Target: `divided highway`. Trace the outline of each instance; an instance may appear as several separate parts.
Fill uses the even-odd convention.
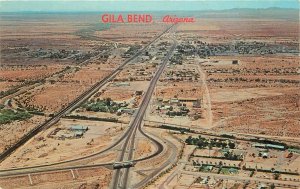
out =
[[[175,41],[174,42],[174,43],[169,51],[165,57],[161,65],[156,73],[152,79],[148,88],[143,98],[142,102],[134,119],[132,123],[131,124],[130,129],[128,135],[123,144],[121,153],[117,161],[119,162],[128,161],[132,161],[133,159],[134,145],[135,141],[135,137],[137,129],[141,131],[142,121],[154,90],[158,80],[163,71],[167,64],[169,59],[171,56],[177,45]],[[130,168],[126,168],[122,169],[117,169],[114,174],[111,188],[115,189],[120,188],[127,188]],[[152,139],[156,144],[157,145],[162,147],[162,143],[161,145],[158,141],[155,141],[152,137]],[[146,135],[144,132],[140,132],[145,136],[148,137],[150,136]],[[127,157],[126,159],[126,152],[128,152]]]

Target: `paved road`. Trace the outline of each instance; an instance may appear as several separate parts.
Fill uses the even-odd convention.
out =
[[[143,98],[142,102],[134,119],[131,126],[131,130],[128,134],[128,136],[123,145],[121,153],[117,161],[119,162],[132,160],[133,156],[135,140],[136,131],[141,128],[141,124],[146,111],[150,101],[155,88],[157,82],[168,62],[168,61],[176,47],[177,44],[174,40],[174,43],[168,53],[165,57],[161,65],[156,73],[152,79],[146,92]],[[117,169],[114,174],[111,187],[114,189],[121,188],[128,188],[129,173],[130,169],[131,168],[127,168],[123,169]],[[125,153],[128,152],[127,154]]]

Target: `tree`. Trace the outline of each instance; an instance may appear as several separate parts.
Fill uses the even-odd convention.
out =
[[[271,172],[274,172],[276,170],[273,168],[271,168]]]
[[[235,143],[229,143],[228,145],[230,149],[234,149],[235,147]]]
[[[189,136],[186,140],[185,142],[189,145],[193,144],[192,143],[192,136]]]
[[[106,106],[110,106],[111,104],[112,99],[108,97],[109,98],[106,98],[105,102]]]
[[[262,155],[261,151],[260,153],[259,151],[258,156],[261,157]]]
[[[227,151],[225,154],[224,152],[224,156],[227,160],[229,156],[229,153]]]
[[[280,174],[279,173],[275,173],[274,175],[274,179],[277,180],[279,179]]]
[[[199,148],[203,148],[205,145],[204,141],[200,139],[199,139],[197,143],[197,145]]]
[[[219,166],[222,166],[223,164],[221,160],[219,163]]]
[[[275,189],[275,186],[273,182],[270,186],[270,189]]]
[[[226,148],[226,143],[221,143],[222,149]]]

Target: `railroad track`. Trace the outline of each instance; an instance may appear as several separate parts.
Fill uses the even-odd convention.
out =
[[[135,55],[128,59],[123,63],[115,70],[107,76],[102,80],[94,85],[89,89],[83,93],[73,101],[67,106],[61,110],[51,118],[45,121],[43,124],[39,125],[32,130],[21,138],[21,139],[9,148],[2,153],[0,155],[0,163],[17,149],[23,145],[33,137],[43,130],[48,128],[50,127],[59,121],[61,117],[75,109],[77,107],[89,98],[95,93],[102,87],[114,78],[126,65],[144,52],[147,48],[164,34],[170,30],[173,26],[174,25],[172,25],[154,39],[142,49],[138,51]]]
[[[157,82],[159,78],[167,64],[169,59],[173,52],[176,47],[177,44],[174,39],[174,43],[165,57],[161,65],[156,73],[152,79],[149,86],[136,115],[130,127],[130,129],[126,139],[125,140],[124,144],[123,144],[121,153],[117,161],[120,162],[127,160],[133,160],[135,137],[137,130],[138,130],[145,136],[155,143],[160,148],[158,151],[163,150],[163,148],[162,144],[142,131],[141,127],[142,125],[143,118],[144,116]],[[123,169],[117,169],[114,174],[111,187],[114,189],[116,189],[120,187],[123,188],[127,188],[130,168],[127,168]],[[128,151],[127,158],[125,156]],[[155,154],[153,157],[157,155],[159,154]]]

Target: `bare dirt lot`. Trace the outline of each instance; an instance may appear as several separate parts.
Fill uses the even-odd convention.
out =
[[[73,171],[73,175],[71,171],[66,171],[46,173],[35,174],[31,175],[32,184],[31,184],[28,176],[22,176],[11,178],[9,177],[0,179],[0,186],[9,189],[13,189],[17,187],[25,189],[34,188],[38,189],[39,188],[45,188],[52,189],[63,186],[64,189],[69,189],[86,187],[91,188],[108,188],[108,186],[112,176],[112,171],[103,167],[98,168],[86,169],[78,169]]]
[[[121,126],[119,123],[103,122],[94,121],[76,120],[64,119],[50,129],[47,130],[37,136],[21,149],[15,152],[14,156],[7,159],[1,163],[1,169],[15,167],[34,166],[32,165],[46,164],[58,162],[71,159],[75,159],[78,157],[84,156],[98,152],[105,148],[122,133],[124,132],[126,125]],[[88,130],[81,136],[76,135],[78,131],[73,131],[69,129],[72,127],[76,127],[78,126],[88,127]],[[109,159],[106,161],[113,161],[113,159]]]
[[[53,66],[27,66],[5,67],[1,67],[0,71],[1,71],[0,79],[2,80],[17,81],[27,81],[35,79],[43,79],[43,78],[51,75],[54,73],[59,71],[60,70],[64,67],[57,65]]]
[[[15,143],[17,141],[25,134],[38,125],[40,122],[45,120],[45,117],[41,116],[35,116],[27,120],[14,122],[7,124],[1,125],[0,130],[0,149],[1,153],[3,151],[11,145]]]
[[[299,90],[298,86],[300,81],[297,72],[298,63],[296,57],[282,57],[273,56],[271,57],[240,57],[241,65],[225,65],[220,61],[216,63],[204,64],[203,66],[207,72],[213,108],[214,120],[216,127],[215,129],[219,131],[227,131],[248,132],[258,134],[267,134],[294,137],[298,137],[299,130],[297,117],[299,117]],[[221,56],[216,58],[220,60]]]

